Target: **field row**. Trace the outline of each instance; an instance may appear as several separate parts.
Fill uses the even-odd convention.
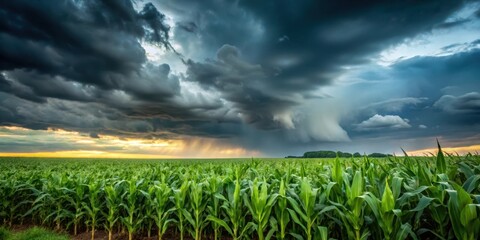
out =
[[[77,160],[0,159],[0,220],[5,227],[13,224],[40,225],[73,234],[89,231],[93,240],[97,229],[108,231],[110,238],[121,232],[128,233],[129,239],[140,239],[144,237],[187,239],[330,239],[479,239],[480,223],[478,216],[480,208],[480,157],[470,155],[463,157],[453,156],[445,157],[441,153],[437,156],[417,158],[404,157],[375,159],[359,158],[316,160],[297,159],[293,160],[194,161],[190,162]]]

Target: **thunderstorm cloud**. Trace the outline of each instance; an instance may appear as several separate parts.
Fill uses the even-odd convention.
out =
[[[476,145],[480,140],[480,68],[480,2],[476,0],[454,1],[443,0],[409,1],[320,1],[311,0],[287,1],[150,0],[76,0],[44,1],[16,0],[0,1],[0,126],[27,132],[35,131],[59,134],[55,129],[78,133],[91,141],[105,141],[109,139],[140,139],[144,141],[182,141],[195,144],[191,149],[198,149],[201,144],[233,146],[242,153],[259,153],[266,156],[298,155],[307,150],[327,149],[365,152],[372,151],[391,152],[412,146],[412,150],[431,147],[436,137],[455,146]],[[33,141],[27,144],[1,139],[0,152],[31,152],[42,145]],[[58,150],[79,149],[67,144],[58,144]],[[48,150],[55,151],[55,144],[50,144]]]

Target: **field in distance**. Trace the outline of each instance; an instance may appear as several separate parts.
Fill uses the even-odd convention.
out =
[[[20,226],[40,226],[68,235],[74,239],[306,239],[479,239],[480,223],[478,216],[480,209],[480,157],[476,155],[458,156],[445,156],[440,150],[437,156],[427,157],[402,157],[370,158],[366,157],[319,159],[214,159],[164,160],[7,158],[0,158],[0,225],[7,229],[14,229]]]

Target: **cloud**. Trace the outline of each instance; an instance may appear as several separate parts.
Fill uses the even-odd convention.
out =
[[[230,157],[253,156],[257,156],[262,155],[258,152],[250,151],[241,147],[232,145],[217,139],[195,137],[169,140],[161,139],[127,138],[119,138],[115,136],[104,135],[100,138],[76,132],[50,128],[43,130],[34,130],[18,127],[6,127],[2,126],[0,129],[0,151],[2,155],[11,156],[21,156],[52,157],[52,155],[58,157],[84,157],[145,158],[205,157],[211,157],[226,156]],[[24,137],[28,134],[28,138]]]
[[[340,106],[347,112],[341,116],[340,124],[348,132],[353,144],[357,145],[369,138],[372,143],[376,141],[382,146],[388,139],[403,147],[403,143],[415,140],[416,144],[420,144],[420,139],[429,139],[434,142],[436,138],[448,138],[448,142],[459,141],[464,145],[473,142],[470,137],[476,132],[480,131],[480,114],[474,113],[475,109],[464,110],[460,113],[458,108],[455,113],[449,112],[440,105],[434,106],[437,101],[447,94],[457,98],[478,89],[478,77],[480,73],[480,49],[472,49],[443,56],[420,56],[404,59],[394,64],[387,66],[372,64],[350,69],[341,79],[352,80],[352,82],[345,81],[345,84],[339,84],[335,91],[330,93],[340,100]],[[410,128],[403,128],[399,131],[391,131],[387,128],[383,131],[360,131],[357,125],[376,114],[383,116],[388,115],[397,115],[404,119],[409,119]],[[447,100],[445,106],[454,105],[450,98],[443,98]],[[428,127],[419,129],[420,125],[424,125]],[[393,108],[389,107],[391,103],[395,103]],[[410,104],[403,104],[404,100]],[[411,148],[416,148],[415,143]]]
[[[411,126],[408,119],[403,119],[400,117],[396,115],[386,115],[384,116],[376,114],[370,118],[362,122],[356,126],[359,131],[381,130],[384,129],[398,129],[411,128]]]
[[[413,105],[415,106],[428,100],[428,98],[422,98],[407,97],[403,98],[396,98],[382,101],[370,104],[363,108],[370,110],[375,110],[389,112],[400,112],[404,109],[403,108],[409,105]]]
[[[254,124],[260,128],[269,129],[281,127],[278,123],[282,124],[288,128],[293,127],[289,115],[284,113],[291,107],[297,104],[290,95],[281,95],[264,85],[264,82],[272,75],[260,65],[251,64],[242,59],[238,48],[230,45],[224,45],[218,51],[216,55],[216,59],[212,59],[202,62],[188,61],[187,81],[198,82],[205,90],[212,89],[220,92],[222,97],[232,103],[240,115],[247,123]]]
[[[443,22],[451,13],[460,8],[463,4],[444,1],[425,1],[420,4],[411,5],[405,2],[388,3],[375,1],[371,2],[350,2],[347,6],[344,4],[313,1],[301,1],[294,4],[288,1],[276,1],[272,5],[270,0],[259,3],[255,1],[243,1],[239,4],[250,10],[265,26],[264,40],[255,53],[260,64],[268,67],[281,69],[281,73],[275,78],[268,79],[275,87],[299,91],[332,84],[332,79],[341,72],[341,66],[356,65],[369,62],[372,56],[387,47],[400,42],[407,38],[431,29],[439,22]],[[294,58],[299,59],[293,64],[281,67],[277,64],[286,58]],[[289,40],[277,45],[278,36],[288,35]],[[426,18],[422,11],[429,11],[434,8],[436,13]]]
[[[397,117],[406,123],[392,126],[417,126],[421,123],[429,126],[422,134],[434,134],[437,126],[459,120],[452,118],[443,121],[446,113],[430,106],[443,95],[459,96],[466,92],[445,93],[436,90],[449,86],[458,86],[462,89],[477,89],[479,52],[476,42],[451,47],[444,51],[463,51],[452,56],[404,59],[398,63],[348,80],[354,90],[344,95],[331,89],[346,87],[339,77],[358,69],[364,70],[375,63],[376,55],[388,48],[425,34],[432,34],[439,24],[452,22],[451,15],[468,5],[469,1],[424,1],[420,3],[371,1],[367,3],[353,1],[348,4],[306,0],[296,1],[222,1],[208,0],[200,2],[191,0],[135,1],[66,0],[61,3],[42,3],[19,0],[0,2],[0,125],[39,129],[54,128],[83,133],[95,140],[95,136],[148,139],[215,138],[251,149],[274,153],[279,150],[313,147],[330,142],[343,142],[378,136],[374,131],[357,131],[355,123],[368,124],[376,116],[384,118]],[[410,136],[417,133],[408,132],[406,128],[401,133]],[[434,120],[421,110],[443,120]],[[411,119],[411,124],[397,115]],[[466,26],[477,21],[472,19]]]
[[[198,28],[198,26],[193,22],[177,22],[177,27],[188,32],[192,33],[196,33]]]
[[[434,107],[441,109],[446,112],[452,114],[464,113],[479,114],[480,112],[480,93],[476,92],[471,92],[460,96],[444,95],[438,100],[434,103]]]
[[[471,19],[454,19],[456,20],[446,22],[436,25],[436,28],[442,29],[446,29],[456,27],[460,25],[462,25],[471,21]]]
[[[294,141],[303,143],[310,142],[350,142],[351,140],[346,130],[340,125],[341,107],[336,99],[317,99],[305,104],[304,109],[297,111],[293,118],[295,128],[287,131],[288,138]],[[323,110],[328,108],[328,111]]]
[[[0,37],[2,44],[0,51],[2,57],[0,61],[0,70],[27,69],[51,76],[60,75],[66,79],[88,84],[92,84],[105,89],[110,89],[118,87],[118,77],[123,76],[138,70],[146,60],[145,53],[139,41],[141,39],[160,44],[166,47],[170,46],[168,32],[169,28],[164,22],[164,16],[151,4],[146,4],[141,12],[135,11],[130,1],[66,1],[61,4],[53,3],[40,3],[28,1],[10,1],[1,3],[3,13],[1,17],[2,23]]]
[[[34,94],[32,90],[28,87],[13,81],[7,79],[4,73],[0,73],[0,91],[2,92],[6,92],[16,96],[33,102],[37,102],[41,103],[46,101],[45,99]]]
[[[92,138],[100,138],[100,137],[97,133],[93,133],[93,132],[88,135]]]

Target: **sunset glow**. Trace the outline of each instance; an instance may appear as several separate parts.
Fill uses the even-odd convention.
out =
[[[87,135],[76,132],[55,129],[41,130],[31,130],[19,127],[0,127],[0,143],[5,142],[18,142],[26,145],[33,144],[41,144],[45,147],[52,147],[51,151],[38,151],[27,152],[28,148],[22,149],[24,152],[16,150],[16,152],[0,152],[0,156],[31,157],[66,157],[95,158],[183,158],[187,157],[200,158],[231,158],[248,156],[255,157],[262,156],[257,152],[249,151],[223,143],[219,140],[197,138],[199,137],[179,140],[155,140],[124,138],[103,135],[98,138],[93,138]],[[59,148],[65,148],[68,150],[54,151]]]
[[[448,154],[457,155],[464,155],[469,153],[478,155],[480,152],[480,145],[471,145],[473,146],[452,147],[442,147],[442,151],[443,151]],[[435,148],[431,148],[429,149],[421,149],[413,151],[408,151],[407,153],[412,156],[429,156],[436,155],[439,149]]]

